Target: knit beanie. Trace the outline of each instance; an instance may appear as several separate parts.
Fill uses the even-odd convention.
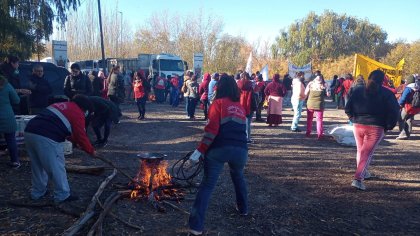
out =
[[[413,75],[411,75],[407,77],[406,80],[406,84],[409,84],[414,83],[415,79]]]

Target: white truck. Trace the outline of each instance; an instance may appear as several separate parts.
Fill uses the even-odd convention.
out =
[[[166,78],[168,75],[173,76],[180,76],[184,74],[184,71],[188,70],[188,64],[184,61],[178,56],[170,54],[139,54],[138,58],[143,68],[147,65],[149,65],[148,72],[149,70],[149,77],[154,77],[158,76]]]

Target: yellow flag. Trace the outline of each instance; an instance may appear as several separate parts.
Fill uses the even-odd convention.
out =
[[[385,72],[385,73],[388,77],[393,83],[394,86],[397,87],[401,84],[402,70],[405,61],[404,58],[394,67],[381,63],[370,58],[359,54],[355,54],[354,69],[354,76],[363,75],[366,81],[368,77],[371,72],[375,70],[379,69]]]

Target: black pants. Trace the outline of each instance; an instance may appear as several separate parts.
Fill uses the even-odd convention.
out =
[[[197,100],[198,100],[197,98],[187,97],[188,100],[187,107],[188,116],[191,118],[193,118],[195,115],[195,111],[197,104]]]
[[[121,101],[119,97],[115,95],[108,95],[108,96],[110,100],[111,101],[115,104],[118,110],[118,114],[120,118],[122,115],[120,107],[120,103]]]
[[[414,119],[414,115],[410,114],[407,114],[406,109],[404,108],[402,108],[400,117],[399,118],[399,126],[400,136],[403,137],[410,137],[412,130],[412,124]]]
[[[208,117],[208,106],[209,104],[207,99],[204,99],[200,101],[203,105],[203,109],[204,117],[205,121]]]
[[[141,98],[137,98],[136,100],[137,108],[138,106],[139,115],[142,119],[143,117],[144,119],[146,110],[145,108],[147,97],[145,96]]]
[[[112,119],[108,117],[94,117],[92,121],[92,127],[97,137],[97,140],[100,141],[107,141],[110,134],[110,130],[112,121]],[[106,127],[104,129],[104,134],[102,139],[101,131],[102,127]]]
[[[256,111],[256,119],[257,121],[261,121],[262,119],[262,112],[264,101],[265,100],[261,101],[258,104]]]

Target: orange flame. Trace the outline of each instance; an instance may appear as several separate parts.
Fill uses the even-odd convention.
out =
[[[168,162],[166,161],[162,161],[158,163],[154,162],[149,162],[146,160],[142,160],[140,166],[139,170],[135,179],[139,183],[135,183],[135,187],[130,196],[132,200],[133,199],[137,198],[143,195],[149,195],[151,190],[152,191],[162,186],[166,186],[171,184],[171,175],[167,172]]]

